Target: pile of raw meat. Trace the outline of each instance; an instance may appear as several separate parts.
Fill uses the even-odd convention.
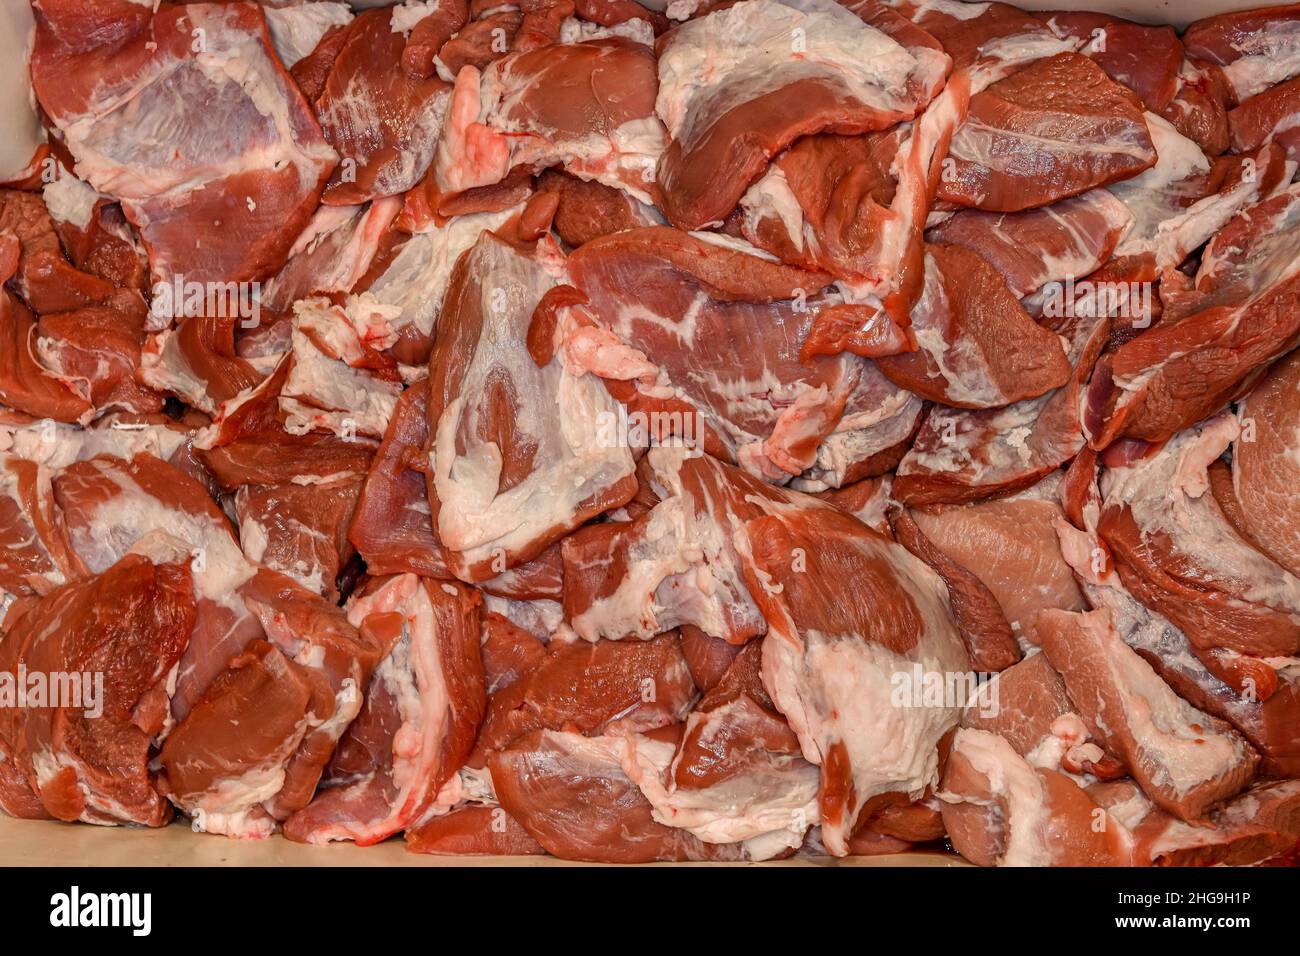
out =
[[[1214,17],[1178,32],[1087,13],[1031,14],[1003,4],[928,0],[416,0],[359,11],[341,3],[34,0],[29,80],[46,142],[0,194],[0,675],[9,687],[62,673],[102,678],[99,714],[61,698],[0,707],[0,807],[17,817],[160,826],[180,814],[202,833],[372,844],[403,833],[409,850],[440,854],[543,854],[584,861],[750,860],[950,848],[978,865],[1258,863],[1294,860],[1300,831],[1300,248],[1300,5]]]

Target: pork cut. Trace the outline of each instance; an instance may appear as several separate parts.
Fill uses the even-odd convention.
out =
[[[584,521],[629,500],[635,491],[631,451],[625,444],[601,440],[600,422],[617,412],[599,380],[555,356],[539,368],[525,345],[533,311],[555,282],[541,247],[532,255],[491,234],[484,234],[457,264],[445,300],[439,348],[430,362],[428,416],[431,441],[429,487],[433,518],[453,571],[465,580],[480,581],[530,559]]]
[[[266,279],[282,265],[294,238],[310,217],[337,156],[323,137],[310,108],[276,57],[261,6],[250,3],[168,5],[157,10],[121,0],[98,5],[89,21],[81,4],[65,0],[45,0],[34,9],[37,23],[31,75],[36,96],[76,160],[75,173],[100,192],[120,200],[127,217],[142,233],[154,276],[163,281],[224,282]]]

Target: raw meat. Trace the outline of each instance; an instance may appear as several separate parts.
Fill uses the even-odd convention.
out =
[[[1135,94],[1109,79],[1101,69],[1084,55],[1062,53],[1032,64],[972,96],[966,119],[953,136],[937,194],[941,200],[992,211],[1013,212],[1044,205],[1135,175],[1154,164],[1157,156],[1141,114],[1141,102]]]
[[[289,839],[317,843],[350,838],[361,845],[373,844],[415,824],[433,807],[443,785],[452,778],[469,751],[486,704],[484,677],[479,654],[480,596],[464,585],[440,584],[407,574],[392,578],[349,605],[349,621],[384,637],[391,648],[374,670],[363,707],[340,740],[324,781],[326,788],[284,824]]]
[[[431,442],[429,486],[432,515],[452,571],[464,579],[478,582],[529,560],[584,521],[629,500],[636,490],[630,449],[600,441],[600,421],[617,413],[599,381],[581,369],[571,369],[560,354],[539,368],[524,345],[533,310],[556,281],[547,270],[543,249],[532,256],[492,234],[484,234],[456,265],[446,297],[440,332],[441,345],[430,364],[428,415]]]
[[[913,117],[939,89],[947,69],[944,58],[933,49],[921,57],[839,5],[821,0],[756,0],[713,12],[678,27],[660,49],[657,111],[671,139],[657,171],[667,217],[682,229],[695,229],[724,218],[773,156],[799,136],[824,131],[846,134],[870,132]]]
[[[815,487],[836,486],[891,467],[888,453],[907,439],[920,416],[920,401],[887,381],[868,363],[851,355],[801,360],[799,347],[824,306],[815,298],[820,278],[705,239],[666,228],[654,227],[623,232],[587,244],[570,258],[569,271],[594,322],[617,337],[608,342],[585,329],[560,330],[566,352],[597,374],[623,385],[614,392],[628,407],[628,440],[670,437],[737,462],[749,471],[773,481],[801,479]],[[585,310],[579,302],[566,316],[579,323]]]
[[[324,190],[323,201],[328,205],[352,205],[405,192],[416,185],[432,163],[451,95],[449,85],[435,76],[421,79],[411,76],[402,64],[407,39],[398,27],[397,12],[381,9],[364,11],[346,27],[346,35],[314,106],[325,136],[341,159]]]
[[[92,579],[59,587],[25,612],[0,643],[0,661],[9,673],[44,677],[45,694],[23,707],[12,701],[0,715],[0,749],[6,769],[0,775],[0,802],[10,814],[107,824],[126,823],[161,827],[172,815],[149,765],[150,740],[165,731],[166,682],[186,646],[195,613],[189,570],[183,565],[157,565],[131,554]],[[162,692],[161,714],[154,700]]]
[[[337,160],[304,99],[274,55],[261,6],[250,3],[165,5],[157,11],[125,0],[97,4],[91,19],[77,0],[43,0],[35,9],[37,25],[31,72],[35,94],[76,160],[76,174],[97,190],[121,201],[126,216],[142,233],[155,277],[165,282],[237,282],[267,278],[280,268],[293,241],[312,214],[325,181]]]
[[[1300,528],[1292,518],[1297,512],[1295,499],[1300,493],[1300,358],[1300,352],[1294,352],[1275,364],[1268,374],[1238,406],[1238,415],[1245,427],[1232,446],[1233,487],[1239,508],[1240,530],[1259,548],[1294,575],[1300,576]]]
[[[1187,821],[1201,818],[1208,809],[1241,791],[1253,778],[1258,756],[1230,726],[1200,711],[1181,699],[1136,652],[1123,642],[1108,610],[1098,610],[1085,614],[1048,610],[1039,616],[1035,630],[1048,658],[1060,673],[1094,735],[1122,759],[1148,796],[1158,805]]]

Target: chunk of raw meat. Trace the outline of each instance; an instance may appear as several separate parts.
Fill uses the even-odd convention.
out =
[[[347,530],[357,504],[361,483],[357,478],[306,485],[289,483],[269,486],[242,486],[236,494],[234,504],[242,550],[250,561],[287,575],[305,587],[335,602],[339,596],[336,582],[341,566],[351,553]]]
[[[162,717],[151,704],[166,682],[187,644],[195,614],[190,575],[185,565],[157,565],[132,554],[92,579],[62,586],[28,609],[0,641],[0,660],[8,671],[45,676],[48,697],[20,709],[11,703],[0,716],[0,748],[7,768],[0,776],[0,801],[8,813],[96,823],[160,826],[171,820],[170,807],[159,791],[149,764],[150,739],[163,731]]]
[[[1300,452],[1300,352],[1294,352],[1273,366],[1269,373],[1238,406],[1238,417],[1248,429],[1234,441],[1232,454],[1233,483],[1243,531],[1254,544],[1294,575],[1300,576],[1300,525],[1293,519],[1300,511]]]
[[[464,585],[442,584],[408,574],[394,577],[349,605],[348,619],[363,630],[392,631],[396,641],[374,670],[362,708],[341,739],[326,775],[326,788],[284,824],[288,839],[316,843],[350,839],[363,846],[375,843],[415,824],[434,804],[443,785],[455,774],[471,748],[487,702],[479,646],[481,597]]]
[[[979,577],[935,546],[918,526],[906,509],[899,509],[892,517],[893,538],[942,576],[947,587],[952,616],[968,652],[972,667],[981,672],[999,672],[1015,664],[1022,656],[1011,627],[995,596]]]
[[[46,594],[58,586],[84,575],[84,569],[69,545],[62,515],[56,511],[51,480],[51,471],[43,465],[9,454],[0,454],[0,591],[13,595]]]
[[[733,844],[717,846],[704,843],[688,831],[664,825],[653,819],[652,807],[622,769],[629,742],[622,736],[585,737],[577,734],[538,730],[516,742],[510,749],[494,754],[489,763],[496,792],[505,811],[550,853],[563,859],[615,863],[700,860],[744,860],[744,849]]]
[[[1174,269],[1192,252],[1227,224],[1242,209],[1270,195],[1285,179],[1282,158],[1263,151],[1249,158],[1250,172],[1229,176],[1232,160],[1221,160],[1211,165],[1197,144],[1180,134],[1172,125],[1150,112],[1145,119],[1160,156],[1155,166],[1131,179],[1111,185],[1110,190],[1133,214],[1133,226],[1115,249],[1116,256],[1142,256],[1150,258],[1159,273]]]
[[[762,514],[761,503],[818,502],[768,484],[706,455],[692,455],[677,447],[650,448],[638,471],[642,486],[661,496],[652,509],[627,522],[609,522],[580,529],[563,540],[565,616],[577,634],[585,640],[647,638],[682,625],[691,625],[711,636],[739,645],[765,632],[767,626],[746,585],[741,548],[733,540],[733,527]]]
[[[136,235],[126,220],[120,206],[104,197],[60,166],[57,178],[44,185],[42,195],[64,250],[76,268],[107,281],[117,287],[148,291],[148,260]],[[52,264],[54,268],[66,273],[61,267]]]
[[[1052,325],[1068,345],[1068,363],[1074,368],[1065,386],[1042,396],[997,409],[972,410],[934,406],[897,468],[892,495],[907,505],[964,502],[1006,494],[1028,487],[1069,461],[1086,444],[1079,410],[1086,382],[1107,339],[1109,323],[1107,319],[1078,314],[1044,323]]]
[[[1295,119],[1300,110],[1300,77],[1278,85],[1258,94],[1243,102],[1228,114],[1230,142],[1234,152],[1248,152],[1270,142],[1276,142],[1284,148],[1289,159],[1300,163],[1300,123]]]
[[[962,210],[927,232],[931,242],[961,246],[980,254],[1003,276],[1011,293],[1022,299],[1050,283],[1083,278],[1105,263],[1131,226],[1132,217],[1127,208],[1105,189],[1098,189],[1036,209],[1015,213],[993,213],[970,209]]]
[[[547,655],[547,644],[540,638],[499,612],[491,611],[484,614],[481,651],[488,695],[492,695],[510,686],[542,664]]]
[[[474,855],[495,856],[514,856],[545,855],[546,851],[524,828],[500,807],[467,805],[443,815],[435,816],[407,832],[405,840],[407,850],[417,853],[456,856]]]
[[[1138,94],[1146,109],[1158,113],[1166,108],[1177,93],[1179,75],[1184,59],[1183,46],[1173,28],[1166,26],[1149,26],[1100,14],[1084,12],[1052,13],[1048,23],[1056,34],[1063,37],[1075,37],[1085,42],[1079,51],[1095,61],[1111,79]]]
[[[1013,47],[1028,47],[1051,51],[1040,55],[1051,55],[1066,47],[1056,39],[1046,22],[1027,12],[1010,5],[998,2],[971,4],[947,0],[911,0],[897,5],[915,22],[938,40],[942,47],[954,60],[954,70],[967,70],[974,66],[983,66],[988,60],[1009,55]]]
[[[196,830],[242,837],[264,837],[309,802],[340,737],[362,708],[362,692],[383,650],[372,633],[358,631],[345,619],[344,612],[276,572],[260,570],[234,594],[255,616],[267,638],[254,638],[221,670],[168,737],[160,757],[171,801],[190,817]]]
[[[278,313],[291,312],[294,301],[314,295],[350,292],[367,274],[390,234],[390,228],[401,209],[401,201],[394,197],[375,201],[364,207],[322,206],[295,241],[284,268],[264,286],[259,300],[262,308]]]
[[[798,738],[775,709],[761,683],[762,640],[747,643],[720,682],[702,699],[687,718],[677,747],[662,741],[631,737],[625,769],[653,806],[656,821],[686,829],[709,844],[745,843],[750,859],[768,858],[799,847],[809,827],[818,824],[818,770],[801,757]]]
[[[622,38],[611,38],[510,54],[482,70],[468,66],[458,73],[445,131],[439,142],[433,173],[439,193],[449,195],[502,182],[516,166],[536,169],[562,164],[572,174],[623,189],[644,202],[654,201],[654,167],[664,146],[664,130],[653,110],[657,85],[654,54],[648,47]]]
[[[251,362],[237,355],[235,347],[234,323],[233,319],[193,316],[183,319],[175,329],[166,329],[147,337],[141,352],[139,378],[142,383],[160,392],[170,393],[192,407],[209,414],[215,413],[221,405],[256,385],[264,377]]]
[[[1077,774],[1110,771],[1122,773],[1122,766],[1099,746],[1075,708],[1061,677],[1053,668],[1046,654],[1036,653],[997,675],[980,689],[978,698],[963,713],[961,726],[999,735],[1034,768]]]
[[[1131,849],[1126,830],[1103,812],[1088,794],[1068,776],[1056,771],[1033,767],[1002,738],[990,732],[963,728],[957,731],[938,796],[943,803],[943,821],[954,847],[968,860],[983,866],[1113,866],[1129,864]]]
[[[936,679],[945,684],[969,670],[968,655],[953,625],[942,579],[903,549],[837,509],[811,506],[812,498],[800,507],[770,507],[767,514],[745,522],[744,533],[749,554],[745,578],[770,627],[763,646],[763,685],[798,736],[804,757],[821,768],[820,809],[822,839],[830,853],[843,856],[861,810],[873,797],[897,791],[917,800],[939,777],[937,741],[958,722],[958,707],[950,700],[939,706],[896,706],[897,674],[919,686]],[[892,741],[887,750],[878,747],[881,738]],[[854,581],[852,591],[841,584]]]
[[[1220,66],[1238,101],[1243,101],[1269,87],[1300,73],[1300,5],[1286,5],[1223,14],[1196,21],[1187,28],[1183,40],[1189,54]]]
[[[30,310],[5,289],[0,289],[0,340],[3,344],[3,359],[0,363],[0,402],[36,417],[71,423],[86,423],[94,414],[89,401],[75,390],[71,382],[57,375],[40,361],[37,352],[37,327]]]
[[[424,79],[412,77],[401,65],[407,38],[398,27],[396,11],[377,9],[364,11],[353,20],[315,106],[325,136],[342,158],[325,189],[323,201],[331,205],[351,205],[402,193],[416,186],[432,163],[451,95],[449,85],[435,76]]]
[[[555,232],[567,246],[574,247],[613,233],[658,224],[662,221],[655,210],[621,191],[594,180],[584,180],[555,169],[548,169],[538,179],[538,190],[558,192],[559,199],[554,219]]]
[[[1115,558],[1121,580],[1134,596],[1168,618],[1184,632],[1207,667],[1239,691],[1249,688],[1257,699],[1266,700],[1276,688],[1276,673],[1266,659],[1294,657],[1300,649],[1300,580],[1259,551],[1232,526],[1210,490],[1207,468],[1239,434],[1241,426],[1230,414],[1225,414],[1179,433],[1152,456],[1124,467],[1107,468],[1102,477],[1103,502],[1098,531]]]
[[[428,430],[427,402],[428,386],[426,378],[406,389],[398,399],[386,433],[365,479],[348,534],[350,540],[365,560],[370,573],[376,575],[409,572],[435,578],[449,578],[444,552],[431,524],[426,483]]]
[[[1184,61],[1179,77],[1179,90],[1174,99],[1161,114],[1183,135],[1197,143],[1209,157],[1217,157],[1227,151],[1230,145],[1230,134],[1227,116],[1232,95],[1222,71],[1216,66],[1188,57]]]
[[[1240,735],[1224,722],[1201,712],[1176,695],[1144,659],[1123,642],[1109,611],[1103,609],[1082,614],[1049,610],[1039,616],[1035,630],[1049,660],[1060,673],[1094,735],[1122,759],[1149,797],[1163,808],[1185,820],[1196,820],[1212,807],[1241,791],[1254,777],[1258,756]]]
[[[672,140],[659,163],[658,176],[668,219],[683,229],[696,229],[725,218],[772,157],[800,136],[823,131],[845,134],[864,133],[910,119],[938,92],[947,71],[947,59],[936,50],[909,49],[838,4],[819,0],[755,0],[712,12],[675,29],[659,50],[659,89],[656,109]]]
[[[814,300],[822,278],[690,234],[656,227],[618,233],[580,247],[569,260],[570,275],[586,299],[592,320],[617,338],[608,342],[595,330],[562,327],[563,349],[596,374],[627,383],[613,393],[628,405],[629,434],[640,421],[641,443],[674,435],[681,441],[735,461],[753,473],[777,482],[801,478],[823,488],[889,469],[895,460],[872,460],[907,440],[920,416],[921,401],[888,383],[870,364],[850,354],[801,361],[802,342],[823,306]],[[587,309],[570,310],[567,320],[580,322]]]
[[[919,347],[915,352],[878,358],[877,365],[892,382],[925,398],[954,407],[982,409],[1000,407],[1036,397],[1064,385],[1070,376],[1070,364],[1057,336],[1033,322],[994,267],[978,253],[957,245],[926,245],[923,291],[911,313],[912,332]]]
[[[649,640],[556,642],[536,668],[493,695],[469,764],[481,768],[492,753],[507,749],[516,740],[536,730],[573,731],[593,736],[651,730],[681,721],[697,697],[676,633],[670,632]]]
[[[1115,83],[1089,58],[1075,53],[1062,53],[1030,65],[971,97],[967,118],[953,136],[937,194],[944,201],[993,211],[1014,212],[1057,201],[1137,174],[1155,163],[1156,153],[1142,117],[1141,102],[1135,94]]]
[[[54,220],[38,194],[0,188],[0,234],[6,234],[5,243],[11,251],[0,257],[0,275],[38,314],[71,310],[102,303],[114,293],[113,283],[99,276],[76,269],[64,258]]]
[[[1300,338],[1300,310],[1294,308],[1300,271],[1293,253],[1300,226],[1300,187],[1292,187],[1241,212],[1213,238],[1203,254],[1193,288],[1167,303],[1161,323],[1116,350],[1100,362],[1089,391],[1088,429],[1093,447],[1102,448],[1121,436],[1159,442],[1219,409],[1228,400],[1244,392],[1262,372],[1262,366],[1290,350]]]
[[[331,305],[327,299],[309,299],[295,303],[288,373],[279,391],[279,408],[285,416],[284,429],[294,435],[313,431],[332,432],[346,441],[361,436],[382,438],[403,387],[394,359],[377,354],[377,347],[392,341],[392,330],[387,324],[385,310],[367,297],[351,298],[345,307]]]
[[[97,415],[116,410],[144,415],[162,412],[164,396],[139,384],[137,380],[142,359],[141,348],[144,338],[145,308],[138,294],[124,290],[106,305],[85,307],[76,311],[46,314],[38,320],[35,335],[36,350],[45,365],[62,380],[69,383],[94,406]]]
[[[35,9],[37,24],[31,75],[36,96],[76,160],[76,173],[97,190],[121,201],[126,217],[141,231],[155,276],[164,281],[235,282],[267,278],[280,268],[293,241],[315,209],[324,182],[336,160],[308,105],[276,57],[261,6],[249,3],[167,5],[154,13],[149,7],[119,2],[97,6],[91,17],[76,0],[49,0]]]
[[[1090,785],[1089,792],[1132,835],[1134,864],[1138,865],[1181,866],[1237,866],[1257,864],[1292,849],[1300,835],[1300,784],[1294,781],[1257,785],[1234,799],[1202,821],[1184,822],[1165,812],[1149,801],[1132,780],[1123,780]]]
[[[286,483],[307,483],[320,479],[338,480],[365,477],[377,446],[360,432],[347,439],[335,434],[307,431],[298,435],[285,429],[290,416],[281,410],[280,393],[289,375],[292,359],[284,358],[272,373],[251,389],[242,392],[221,407],[213,424],[196,438],[194,446],[222,489],[234,489],[245,484],[276,485]]]
[[[398,333],[399,341],[410,339],[414,352],[410,360],[426,361],[432,345],[432,338],[454,267],[462,254],[472,246],[483,232],[497,230],[521,212],[522,207],[513,203],[503,210],[456,216],[445,222],[421,224],[366,290],[380,305],[395,307],[394,314],[387,317],[388,325]]]
[[[432,515],[453,571],[464,580],[480,581],[529,560],[584,521],[631,499],[636,487],[629,448],[600,442],[600,421],[617,413],[598,378],[568,367],[561,354],[539,368],[525,346],[534,307],[555,283],[540,250],[531,256],[492,234],[484,234],[455,267],[440,321],[439,345],[430,362],[428,416],[431,437],[429,486]]]
[[[264,11],[275,50],[284,68],[289,70],[315,50],[326,35],[336,28],[345,26],[352,21],[353,15],[347,4],[330,0],[302,0],[282,6],[267,6]]]
[[[1188,637],[1164,616],[1138,602],[1123,585],[1106,545],[1095,534],[1099,498],[1089,505],[1086,531],[1057,521],[1063,551],[1093,607],[1108,609],[1123,640],[1143,657],[1172,689],[1196,708],[1232,724],[1261,755],[1260,777],[1293,776],[1300,767],[1300,677],[1285,669],[1277,673],[1277,689],[1264,701],[1255,693],[1241,694],[1214,674],[1198,656]]]
[[[1018,496],[963,505],[945,505],[911,508],[910,513],[917,526],[940,551],[978,577],[994,595],[1015,634],[1032,639],[1034,620],[1042,609],[1085,610],[1084,598],[1061,551],[1053,521],[1063,516],[1060,507],[1036,487]]]

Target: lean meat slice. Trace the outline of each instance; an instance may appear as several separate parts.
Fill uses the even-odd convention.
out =
[[[1102,358],[1090,386],[1085,422],[1092,446],[1101,449],[1119,437],[1159,442],[1221,408],[1225,402],[1243,393],[1262,375],[1267,363],[1289,351],[1300,338],[1300,310],[1294,307],[1300,291],[1300,264],[1293,252],[1300,231],[1300,186],[1293,186],[1240,212],[1212,239],[1202,255],[1193,288],[1167,302],[1161,323]]]
[[[659,49],[657,110],[671,140],[659,163],[658,178],[668,219],[685,230],[723,220],[776,154],[800,136],[824,131],[851,135],[879,130],[914,117],[940,89],[948,68],[947,57],[932,47],[908,47],[839,4],[825,0],[756,0],[714,11],[677,27]]]
[[[351,839],[362,845],[373,844],[411,826],[434,807],[441,789],[455,774],[469,752],[486,704],[484,677],[479,649],[481,597],[463,585],[426,581],[408,574],[391,578],[350,604],[347,615],[352,623],[375,634],[389,630],[382,640],[392,646],[375,668],[361,710],[342,737],[325,775],[325,789],[284,824],[289,839],[314,843]]]
[[[916,351],[876,358],[877,367],[895,384],[929,400],[957,408],[986,409],[1000,407],[1038,397],[1067,383],[1072,367],[1057,335],[1035,323],[1018,301],[994,266],[979,254],[961,246],[926,245],[924,256],[924,281],[921,294],[911,312],[911,332],[919,346]]]
[[[743,247],[735,248],[671,229],[654,227],[618,233],[587,244],[571,256],[568,271],[587,301],[561,319],[564,351],[607,379],[623,379],[610,389],[627,405],[630,425],[640,424],[641,443],[670,436],[737,462],[753,473],[774,481],[802,480],[816,487],[836,486],[892,467],[889,451],[905,442],[919,420],[921,401],[885,380],[871,364],[853,355],[800,359],[803,339],[821,311],[836,305],[818,300],[822,277],[767,261]],[[580,328],[580,317],[587,315],[616,338],[605,344],[598,330]]]
[[[1123,641],[1109,610],[1097,610],[1085,614],[1048,610],[1039,616],[1035,629],[1047,657],[1059,672],[1094,736],[1122,759],[1148,796],[1159,806],[1187,821],[1200,818],[1211,808],[1244,789],[1253,778],[1259,758],[1249,744],[1226,723],[1198,710],[1178,696],[1143,658]]]
[[[0,665],[11,674],[46,675],[49,693],[69,694],[78,699],[43,699],[23,708],[12,703],[0,712],[0,804],[11,815],[96,823],[162,826],[172,815],[149,763],[151,742],[165,731],[167,683],[189,639],[195,613],[189,570],[183,565],[155,565],[141,556],[131,554],[91,579],[59,587],[26,611],[0,640]],[[60,674],[76,678],[60,687],[52,684]]]
[[[403,55],[408,40],[400,28],[399,11],[376,9],[362,12],[350,24],[315,106],[324,134],[341,158],[325,189],[323,200],[328,205],[351,205],[406,192],[418,183],[433,162],[451,95],[450,85],[435,76],[415,78],[403,67]]]
[[[569,366],[561,353],[539,368],[526,346],[533,310],[556,281],[548,266],[556,267],[543,244],[530,253],[486,232],[458,262],[445,299],[438,346],[430,361],[428,416],[431,436],[429,490],[433,518],[453,571],[464,580],[481,581],[533,558],[578,525],[629,500],[636,491],[631,450],[621,443],[601,441],[600,422],[617,414],[615,404],[596,377]]]
[[[1085,42],[1079,52],[1094,60],[1111,79],[1136,93],[1147,110],[1159,113],[1171,103],[1177,93],[1179,76],[1184,59],[1183,46],[1174,29],[1167,26],[1150,26],[1101,14],[1084,12],[1051,13],[1048,24],[1058,36],[1079,38]]]
[[[1038,61],[972,96],[965,121],[952,136],[936,196],[941,200],[991,211],[1013,212],[1047,204],[1135,175],[1156,163],[1156,152],[1142,118],[1142,103],[1135,94],[1109,79],[1100,67],[1083,55],[1068,52]]]
[[[655,199],[655,165],[664,147],[664,129],[653,111],[657,86],[654,54],[647,46],[617,37],[510,54],[481,70],[470,65],[458,73],[445,131],[440,140],[432,173],[438,193],[448,196],[499,183],[516,167],[538,170],[557,164],[583,179],[593,179],[624,190],[646,203]]]
[[[1036,209],[1015,213],[994,213],[971,209],[962,210],[927,232],[930,242],[962,246],[980,254],[1003,276],[1011,292],[1021,300],[1050,283],[1082,278],[1104,264],[1131,228],[1132,217],[1127,208],[1105,189],[1098,189]]]
[[[493,753],[507,749],[514,741],[536,730],[571,731],[593,736],[623,732],[638,733],[673,724],[683,720],[698,696],[676,634],[670,631],[649,640],[553,642],[537,666],[493,695],[468,765],[479,768]]]
[[[31,62],[34,93],[76,160],[75,173],[100,192],[120,200],[127,217],[141,232],[155,277],[163,281],[226,282],[264,279],[275,273],[316,206],[325,181],[337,160],[300,92],[276,58],[261,5],[246,3],[166,5],[158,10],[122,0],[97,4],[91,16],[77,0],[46,0],[35,8],[37,27]]]
[[[629,744],[624,736],[585,737],[571,732],[537,731],[519,740],[507,750],[493,755],[489,763],[497,797],[508,814],[551,854],[569,860],[615,863],[700,860],[745,860],[744,846],[733,844],[715,845],[704,843],[688,831],[658,823],[653,817],[653,808],[623,770]]]
[[[1223,14],[1197,21],[1189,26],[1183,38],[1188,53],[1220,67],[1238,101],[1244,101],[1271,86],[1300,74],[1300,5],[1291,4]]]
[[[1300,111],[1300,78],[1296,78],[1268,89],[1244,101],[1228,114],[1230,142],[1234,152],[1247,152],[1274,141],[1282,146],[1290,160],[1300,163],[1300,120],[1296,119]]]
[[[1177,434],[1155,454],[1126,466],[1107,468],[1101,478],[1102,506],[1098,530],[1116,560],[1121,581],[1141,601],[1167,617],[1185,633],[1200,658],[1212,672],[1239,691],[1248,689],[1257,699],[1266,700],[1277,688],[1277,674],[1268,659],[1294,657],[1300,649],[1300,580],[1259,551],[1232,526],[1211,490],[1207,468],[1240,433],[1240,425],[1228,412]]]
[[[1293,776],[1300,765],[1300,675],[1292,668],[1277,672],[1277,689],[1264,701],[1256,694],[1241,694],[1214,674],[1198,656],[1187,636],[1164,615],[1139,603],[1121,582],[1108,548],[1096,534],[1096,523],[1100,515],[1100,496],[1094,484],[1085,511],[1082,529],[1062,521],[1056,521],[1061,547],[1092,607],[1107,610],[1123,640],[1143,657],[1172,689],[1196,708],[1232,724],[1261,755],[1260,777]],[[1214,493],[1218,498],[1222,482],[1215,482]]]
[[[1058,544],[1055,521],[1064,514],[1052,496],[1057,482],[1050,478],[1015,496],[968,504],[914,507],[908,512],[929,541],[952,560],[973,573],[991,590],[1016,635],[1032,641],[1034,622],[1040,609],[1083,610],[1088,607]]]
[[[1295,520],[1300,504],[1300,405],[1300,352],[1293,352],[1273,366],[1268,374],[1238,406],[1238,417],[1250,431],[1238,437],[1233,444],[1232,477],[1242,532],[1263,551],[1293,574],[1300,577],[1300,528]]]
[[[928,504],[972,501],[1025,489],[1070,460],[1086,444],[1079,411],[1087,380],[1107,339],[1109,321],[1089,315],[1073,315],[1048,321],[1068,344],[1068,362],[1074,368],[1064,386],[1041,396],[999,408],[968,410],[935,405],[897,468],[893,488],[893,496],[906,504]],[[1044,334],[1051,335],[1046,327],[1038,327]]]

